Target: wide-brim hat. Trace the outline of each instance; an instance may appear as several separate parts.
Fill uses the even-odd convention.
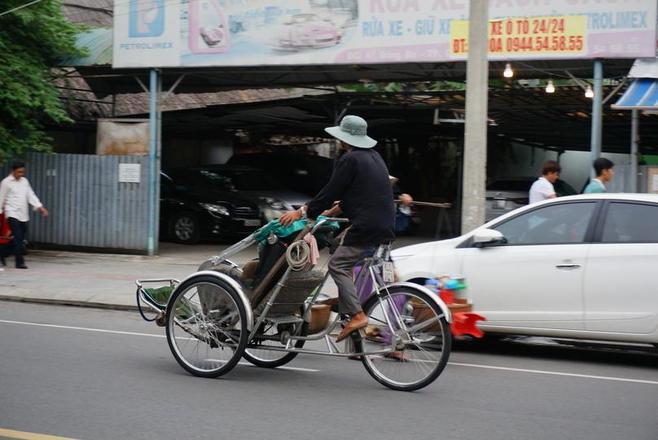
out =
[[[377,145],[377,141],[367,136],[367,123],[362,117],[351,115],[346,115],[341,121],[340,126],[325,128],[325,131],[334,137],[354,147],[368,149],[372,148]]]

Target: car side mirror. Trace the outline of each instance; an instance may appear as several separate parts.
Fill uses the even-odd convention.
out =
[[[473,246],[479,248],[490,247],[499,245],[507,243],[507,239],[505,238],[503,234],[496,230],[490,229],[483,229],[476,232],[473,236]]]

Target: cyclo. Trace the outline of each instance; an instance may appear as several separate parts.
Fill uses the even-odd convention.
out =
[[[242,358],[259,367],[272,368],[285,365],[301,353],[360,359],[368,372],[375,380],[394,390],[413,391],[429,385],[440,375],[447,363],[451,350],[450,311],[437,295],[417,284],[394,281],[390,244],[380,245],[371,256],[364,259],[355,275],[355,281],[368,320],[366,331],[354,332],[340,348],[331,335],[340,330],[343,317],[338,313],[330,320],[330,306],[320,304],[321,292],[328,278],[328,271],[315,269],[310,261],[316,242],[319,250],[334,248],[338,226],[347,219],[320,217],[314,222],[302,220],[283,228],[276,219],[202,264],[198,271],[181,282],[173,279],[137,280],[137,302],[143,318],[163,325],[171,352],[182,367],[197,377],[217,377],[229,372]],[[259,258],[240,267],[229,259],[253,245],[258,245]],[[155,317],[144,312],[144,304],[158,313]],[[159,289],[144,287],[157,283],[168,283]],[[156,293],[164,294],[158,299]]]

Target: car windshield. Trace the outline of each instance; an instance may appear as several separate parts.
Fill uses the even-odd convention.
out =
[[[265,190],[272,191],[280,190],[284,189],[281,183],[270,177],[255,169],[243,170],[223,170],[201,169],[199,171],[204,180],[213,185],[224,187],[229,187],[236,190],[255,191],[261,191]]]

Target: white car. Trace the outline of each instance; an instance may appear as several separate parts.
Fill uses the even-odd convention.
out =
[[[485,332],[492,332],[653,344],[658,347],[658,217],[658,195],[642,194],[599,194],[564,197],[524,207],[506,214],[458,238],[400,248],[392,254],[402,279],[423,283],[425,279],[444,274],[464,276],[468,287],[467,294],[474,304],[474,310],[488,319],[479,325]]]

